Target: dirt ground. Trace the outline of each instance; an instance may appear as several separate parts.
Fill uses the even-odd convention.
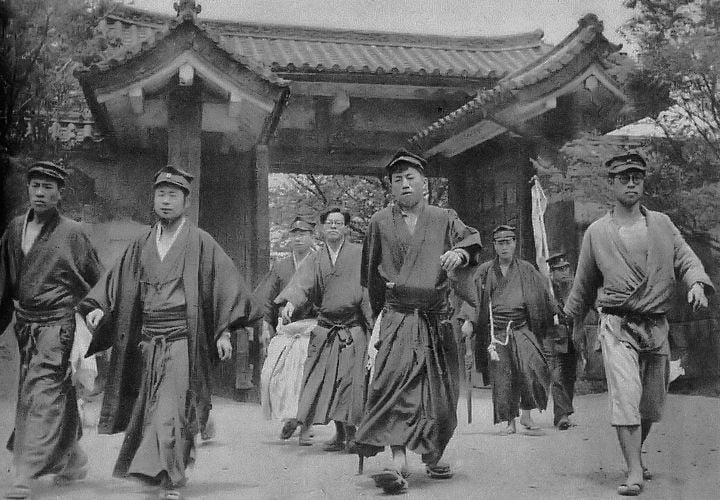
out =
[[[614,432],[608,423],[606,394],[583,395],[577,398],[574,419],[578,426],[563,432],[553,429],[550,411],[535,416],[546,434],[542,436],[499,436],[500,427],[493,426],[489,390],[475,389],[473,404],[474,422],[467,425],[465,402],[461,401],[458,410],[460,424],[445,456],[456,472],[452,480],[433,480],[426,477],[419,456],[410,454],[411,475],[406,498],[579,499],[619,498],[614,491],[624,477],[623,463]],[[259,405],[215,399],[213,411],[219,433],[216,440],[198,445],[196,466],[189,473],[190,481],[184,492],[186,498],[211,499],[344,499],[382,496],[369,476],[389,465],[389,453],[366,460],[364,475],[357,475],[357,458],[351,455],[323,452],[318,444],[332,436],[331,426],[316,427],[314,447],[299,447],[296,438],[286,441],[278,440],[280,424],[263,420]],[[672,394],[669,399],[665,421],[655,427],[646,445],[644,460],[656,477],[646,485],[642,496],[649,499],[715,499],[720,487],[720,399]],[[149,495],[133,482],[111,478],[111,472],[123,435],[99,436],[94,428],[86,428],[82,442],[91,459],[87,480],[62,488],[55,488],[47,478],[35,485],[36,498],[79,500],[103,498],[112,499],[145,498]],[[0,399],[0,436],[4,441],[11,431],[14,401]],[[6,488],[11,480],[11,454],[3,451],[0,455],[0,489]],[[86,407],[90,419],[97,418],[99,404],[95,402]]]

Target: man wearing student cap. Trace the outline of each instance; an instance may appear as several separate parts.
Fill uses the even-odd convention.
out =
[[[98,429],[103,434],[127,432],[113,473],[116,477],[134,476],[144,482],[161,487],[163,498],[179,498],[178,488],[186,483],[185,469],[194,459],[194,439],[210,410],[211,363],[232,358],[231,332],[249,325],[260,317],[259,308],[253,306],[248,288],[232,261],[212,237],[189,221],[186,215],[190,202],[191,174],[168,165],[154,175],[154,210],[158,218],[157,224],[134,240],[118,259],[115,265],[91,291],[78,308],[86,315],[88,325],[95,330],[88,355],[113,347]]]
[[[355,439],[358,451],[363,456],[373,456],[389,445],[393,456],[393,468],[373,476],[377,486],[390,493],[396,493],[407,488],[408,467],[406,449],[421,454],[427,474],[432,478],[442,479],[454,475],[449,465],[440,461],[457,423],[456,411],[459,392],[459,371],[456,340],[453,333],[448,300],[450,282],[448,274],[460,267],[476,265],[481,247],[480,238],[476,230],[466,226],[453,210],[430,206],[423,197],[428,183],[425,176],[426,160],[419,156],[401,149],[386,166],[395,203],[372,216],[364,241],[361,275],[361,283],[368,293],[374,321],[380,321],[373,376],[369,387],[364,416],[359,426]]]
[[[610,188],[615,199],[614,207],[605,215],[590,225],[584,234],[574,283],[564,308],[565,313],[577,322],[582,320],[590,306],[597,305],[600,311],[597,348],[602,351],[610,401],[611,417],[627,467],[627,478],[618,488],[618,494],[633,496],[641,493],[644,481],[652,476],[642,461],[642,447],[654,423],[660,420],[663,412],[668,382],[669,363],[668,322],[666,315],[672,306],[676,280],[680,279],[687,289],[687,301],[695,311],[708,305],[706,294],[714,293],[714,288],[700,261],[667,215],[650,210],[641,205],[647,167],[644,158],[634,152],[611,157],[606,163]]]
[[[314,238],[315,224],[304,217],[298,215],[290,225],[287,243],[291,251],[291,256],[276,261],[255,290],[254,296],[263,309],[263,323],[261,340],[266,351],[266,356],[261,373],[261,401],[266,418],[273,418],[283,421],[283,428],[286,422],[296,419],[299,397],[303,376],[303,367],[307,354],[309,334],[313,324],[310,320],[317,314],[311,300],[305,306],[296,308],[291,319],[292,325],[278,327],[280,312],[285,303],[275,303],[275,299],[285,289],[300,266],[315,251]],[[282,330],[276,332],[276,327]]]
[[[553,318],[555,306],[552,302],[546,280],[530,263],[515,257],[516,241],[516,228],[509,225],[500,225],[493,229],[492,236],[496,258],[480,265],[474,277],[477,302],[474,321],[476,334],[489,340],[488,346],[494,415],[494,423],[508,422],[504,434],[516,434],[516,418],[520,415],[520,423],[527,433],[536,434],[542,433],[531,418],[531,409],[544,410],[547,405],[550,382],[550,371],[542,348],[544,339],[552,334]]]
[[[562,312],[563,307],[572,287],[573,277],[570,263],[566,259],[564,253],[559,252],[551,255],[547,258],[555,300],[558,306],[558,323],[555,327],[556,334],[546,342],[551,357],[550,361],[552,374],[552,382],[551,387],[553,403],[553,413],[554,425],[560,430],[568,430],[572,424],[568,416],[574,413],[573,401],[577,367],[577,359],[573,339],[573,321]]]
[[[33,163],[27,174],[30,210],[11,221],[0,242],[0,335],[4,332],[15,312],[15,332],[20,352],[19,382],[14,431],[8,442],[8,449],[14,453],[15,480],[11,489],[5,493],[5,498],[30,498],[30,480],[53,473],[57,484],[86,477],[88,459],[78,443],[82,433],[75,389],[71,381],[70,356],[76,329],[75,307],[100,277],[102,270],[97,254],[80,224],[61,215],[58,210],[67,176],[64,167],[47,161]]]
[[[258,302],[263,308],[263,341],[267,343],[274,334],[283,304],[276,304],[275,299],[288,284],[300,265],[308,255],[315,251],[315,247],[313,237],[315,229],[315,223],[308,221],[306,217],[296,216],[290,226],[287,242],[291,252],[289,257],[277,260],[255,290],[254,294]],[[312,307],[295,309],[293,317],[294,322],[312,316]]]

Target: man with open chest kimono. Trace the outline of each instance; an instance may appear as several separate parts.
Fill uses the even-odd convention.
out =
[[[75,392],[71,379],[70,358],[75,332],[74,307],[97,281],[102,271],[98,256],[80,224],[60,215],[58,208],[67,174],[64,168],[51,162],[37,162],[28,170],[29,211],[11,222],[0,243],[0,335],[7,328],[14,309],[16,317],[15,331],[20,351],[20,373],[14,432],[7,446],[13,452],[16,479],[5,498],[30,498],[30,480],[46,474],[56,474],[56,482],[83,479],[87,473],[87,457],[78,444],[82,432]]]
[[[99,432],[108,434],[127,431],[113,473],[117,477],[133,476],[145,482],[162,486],[161,497],[179,498],[178,488],[186,483],[185,468],[194,461],[194,438],[210,410],[210,365],[217,360],[231,359],[230,332],[259,318],[260,312],[251,302],[250,293],[232,261],[212,237],[191,223],[185,215],[189,202],[191,175],[170,165],[156,173],[154,185],[154,208],[160,222],[130,244],[110,271],[87,296],[80,306],[91,328],[96,328],[88,354],[113,347],[107,383],[100,416]]]

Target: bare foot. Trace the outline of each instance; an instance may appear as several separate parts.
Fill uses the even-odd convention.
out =
[[[503,435],[509,435],[517,433],[515,419],[511,419],[513,420],[508,421],[508,424],[506,428],[501,431],[502,436]]]
[[[521,410],[520,424],[526,428],[530,430],[534,430],[539,429],[532,418],[531,414],[529,410]]]

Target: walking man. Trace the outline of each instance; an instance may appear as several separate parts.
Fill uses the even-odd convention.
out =
[[[28,171],[28,190],[30,206],[28,212],[12,221],[0,240],[0,335],[8,327],[14,309],[16,317],[15,331],[20,353],[20,371],[14,431],[8,443],[8,448],[14,454],[15,482],[4,498],[30,498],[30,480],[46,474],[56,474],[56,483],[82,479],[87,475],[87,457],[78,442],[82,434],[75,389],[72,384],[69,360],[75,333],[74,308],[101,276],[102,269],[96,253],[80,224],[61,215],[58,210],[67,176],[65,169],[53,162],[35,162]]]
[[[276,303],[275,299],[288,284],[308,255],[315,251],[313,238],[315,224],[298,215],[290,226],[288,242],[291,250],[291,256],[276,262],[255,290],[254,295],[263,308],[262,342],[266,352],[266,356],[261,373],[261,399],[264,413],[267,418],[276,418],[284,423],[296,419],[303,376],[303,368],[307,355],[310,333],[316,324],[312,319],[315,315],[314,305],[309,300],[304,307],[295,309],[290,319],[294,323],[277,327],[281,309],[285,303]]]
[[[613,210],[589,226],[584,236],[573,287],[565,305],[565,313],[576,321],[581,321],[587,309],[597,301],[600,311],[600,327],[598,339],[602,352],[610,399],[611,423],[615,428],[628,471],[626,481],[617,488],[620,495],[636,496],[642,491],[644,479],[651,477],[642,461],[641,450],[654,422],[659,421],[663,412],[667,391],[669,364],[668,323],[666,315],[671,306],[676,277],[688,287],[687,300],[695,311],[707,305],[706,293],[714,293],[714,288],[701,263],[667,215],[647,209],[641,205],[647,164],[639,154],[631,153],[613,157],[607,161],[609,184],[616,201]]]
[[[574,390],[577,368],[577,359],[573,341],[573,320],[565,315],[562,310],[572,287],[573,277],[570,263],[566,260],[564,253],[556,253],[547,258],[547,262],[550,269],[551,280],[559,318],[558,325],[555,326],[557,334],[546,339],[546,343],[550,356],[552,379],[553,417],[555,426],[560,430],[568,430],[572,424],[569,418],[574,412],[573,404]],[[582,324],[578,324],[578,328],[582,328]]]
[[[550,296],[546,279],[528,262],[515,257],[516,231],[514,227],[502,224],[493,230],[492,235],[496,258],[480,265],[474,277],[477,296],[476,329],[478,335],[489,338],[490,374],[494,414],[494,423],[507,422],[506,434],[517,433],[516,418],[520,415],[520,424],[531,434],[542,433],[531,417],[531,409],[546,410],[551,377],[549,367],[542,348],[543,342],[553,325],[554,306]]]
[[[257,287],[254,294],[263,311],[262,341],[266,345],[275,334],[275,330],[284,303],[276,303],[275,300],[282,290],[286,287],[304,259],[314,251],[313,239],[315,224],[298,215],[290,226],[288,242],[292,253],[289,257],[276,261],[268,273]],[[291,320],[296,321],[315,315],[309,302],[308,307],[296,309]]]
[[[448,302],[449,288],[448,273],[459,267],[476,264],[481,247],[478,232],[464,225],[453,211],[428,205],[424,196],[427,185],[425,174],[426,162],[422,157],[400,150],[386,167],[395,203],[373,214],[364,240],[361,283],[367,289],[374,319],[382,312],[372,381],[369,387],[365,413],[356,435],[357,451],[363,456],[374,456],[390,445],[394,468],[373,476],[377,486],[390,493],[407,489],[408,468],[406,454],[407,449],[421,454],[429,477],[448,478],[452,476],[450,465],[439,462],[457,424],[456,410],[459,393],[459,372],[456,340],[453,333]]]
[[[170,165],[157,172],[154,181],[154,210],[160,221],[132,242],[114,266],[82,302],[80,308],[91,328],[96,328],[88,355],[112,347],[112,354],[99,423],[99,433],[109,434],[127,431],[113,473],[117,477],[134,476],[146,483],[161,486],[163,498],[180,498],[178,490],[186,481],[185,469],[194,460],[194,439],[210,409],[210,368],[213,361],[231,359],[231,332],[252,323],[260,314],[252,306],[249,292],[232,261],[213,238],[190,222],[186,216],[189,202],[191,175]]]
[[[323,446],[325,451],[344,451],[347,444],[355,438],[355,428],[362,416],[365,391],[365,357],[367,350],[367,323],[363,308],[363,293],[360,283],[362,247],[347,240],[350,213],[334,206],[324,211],[320,217],[325,248],[310,255],[300,267],[286,288],[275,301],[286,302],[282,315],[287,322],[297,308],[312,304],[318,308],[318,322],[311,334],[296,421],[287,421],[284,427],[282,437],[288,440],[297,425],[303,425],[299,441],[300,446],[312,444],[308,432],[311,425],[324,425],[333,419],[336,429],[335,436]]]

